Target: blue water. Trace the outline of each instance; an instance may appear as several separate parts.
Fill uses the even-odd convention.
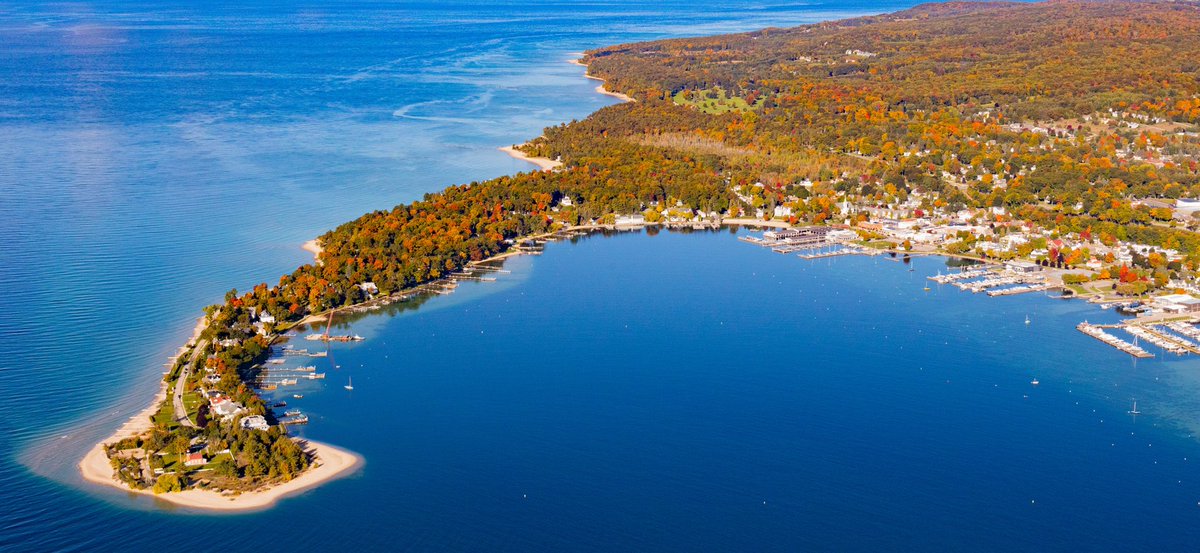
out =
[[[941,262],[918,259],[914,273],[885,260],[846,258],[814,263],[772,254],[720,234],[596,237],[507,264],[513,274],[408,308],[347,323],[369,341],[334,350],[341,369],[302,400],[314,422],[302,432],[363,454],[363,471],[251,516],[196,516],[80,482],[73,465],[91,445],[144,406],[156,389],[160,366],[190,332],[195,315],[230,289],[274,279],[308,259],[298,244],[343,221],[449,185],[529,169],[495,150],[611,103],[567,60],[585,48],[636,40],[745,30],[898,9],[903,3],[745,3],[699,0],[648,5],[632,2],[271,3],[181,2],[8,3],[0,11],[0,334],[0,549],[46,551],[163,546],[165,536],[234,536],[226,549],[674,550],[1075,549],[1194,549],[1200,494],[1192,467],[1200,409],[1200,365],[1192,358],[1133,361],[1072,329],[1076,323],[1115,315],[1041,296],[987,299],[948,289],[919,290]],[[1134,395],[1145,415],[1134,422],[1123,414]],[[356,391],[343,394],[341,377],[354,375]]]

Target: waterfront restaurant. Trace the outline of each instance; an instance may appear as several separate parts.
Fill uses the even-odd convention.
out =
[[[1188,294],[1170,294],[1155,298],[1156,302],[1160,304],[1163,311],[1174,313],[1191,313],[1200,312],[1200,300]]]
[[[1005,263],[1005,268],[1009,271],[1016,273],[1030,273],[1039,271],[1043,268],[1036,263],[1024,261],[1012,261]]]

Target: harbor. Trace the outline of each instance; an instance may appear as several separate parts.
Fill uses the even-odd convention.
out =
[[[1090,324],[1086,321],[1076,326],[1079,331],[1084,333],[1131,355],[1138,358],[1150,358],[1155,356],[1139,346],[1128,342],[1117,337],[1107,332],[1099,325]]]
[[[761,237],[749,235],[740,236],[738,240],[768,248],[779,254],[795,254],[802,259],[813,260],[849,255],[879,255],[883,251],[853,245],[849,241],[856,236],[852,231],[824,226],[809,226],[796,228],[774,229],[765,231]]]

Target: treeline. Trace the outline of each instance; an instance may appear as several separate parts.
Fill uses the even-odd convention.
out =
[[[1200,16],[1192,4],[1169,2],[1052,2],[927,4],[900,13],[729,36],[671,40],[599,49],[586,54],[590,72],[640,101],[605,108],[583,120],[551,128],[524,148],[530,154],[560,159],[565,165],[555,172],[533,172],[451,187],[410,203],[368,213],[321,236],[319,262],[302,266],[273,285],[261,284],[244,293],[232,291],[212,310],[197,370],[209,369],[220,378],[218,386],[257,414],[267,410],[248,385],[254,364],[267,352],[268,335],[313,313],[361,302],[375,290],[388,295],[438,278],[511,248],[517,238],[613,216],[676,208],[703,216],[742,215],[790,201],[795,223],[834,220],[843,200],[886,206],[923,191],[930,210],[1004,206],[1017,216],[1065,232],[1088,232],[1179,249],[1198,259],[1200,243],[1195,233],[1172,227],[1161,212],[1133,206],[1137,197],[1177,198],[1200,195],[1196,133],[1185,132],[1200,114]],[[223,425],[209,425],[210,440],[228,444],[235,455],[223,473],[240,478],[287,478],[304,468],[282,434],[246,434]],[[674,102],[718,87],[746,107],[717,114]]]
[[[551,128],[525,148],[528,153],[563,160],[566,168],[554,173],[529,173],[452,187],[409,204],[365,215],[322,236],[320,261],[246,294],[230,293],[213,337],[236,337],[251,345],[250,310],[269,313],[280,323],[367,299],[361,283],[373,282],[384,295],[434,279],[507,249],[514,238],[617,213],[637,213],[649,206],[676,201],[695,211],[722,214],[741,209],[730,187],[764,181],[779,202],[803,179],[816,184],[800,194],[823,197],[811,215],[833,216],[832,196],[846,194],[885,203],[917,190],[936,194],[942,207],[1068,206],[1067,212],[1121,225],[1142,216],[1130,203],[1135,196],[1182,197],[1200,193],[1200,180],[1194,160],[1164,162],[1120,155],[1153,144],[1110,129],[1056,133],[1009,129],[1006,121],[1082,116],[1099,110],[1120,109],[1178,117],[1171,109],[1200,106],[1195,70],[1200,61],[1200,18],[1192,6],[1174,3],[1058,2],[1051,4],[997,3],[930,4],[894,14],[727,36],[670,40],[589,51],[589,70],[642,101],[604,108],[586,119]],[[710,114],[671,101],[677,92],[714,87],[765,100],[755,110]],[[740,155],[724,155],[721,148],[670,147],[661,137],[684,135],[735,149]],[[1194,240],[1176,239],[1187,252],[1200,252]]]

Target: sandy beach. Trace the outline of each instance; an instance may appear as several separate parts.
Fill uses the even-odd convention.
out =
[[[603,84],[596,86],[595,91],[598,93],[619,99],[624,102],[636,102],[636,99],[624,94],[607,90]],[[577,59],[569,59],[569,63],[586,68],[588,66]],[[607,82],[602,78],[590,75],[585,72],[585,77],[602,83]]]
[[[319,262],[319,256],[322,251],[322,249],[317,239],[313,239],[308,241],[306,241],[301,248],[314,254],[314,261]]]
[[[179,493],[155,494],[149,490],[134,490],[116,479],[111,465],[103,446],[145,432],[152,428],[151,418],[167,398],[167,383],[163,382],[158,392],[148,406],[128,420],[110,436],[96,444],[79,463],[78,467],[84,479],[90,482],[106,485],[128,492],[152,496],[177,505],[200,509],[231,511],[262,509],[270,506],[281,498],[301,491],[346,474],[363,460],[353,453],[318,442],[297,440],[306,450],[315,456],[315,465],[294,480],[265,489],[233,496],[205,490],[187,490]],[[187,345],[194,344],[205,327],[205,318],[200,318]],[[305,245],[306,250],[310,245],[320,251],[314,239]]]
[[[113,470],[104,449],[104,445],[118,441],[126,437],[137,435],[145,432],[152,428],[151,418],[157,411],[162,403],[166,399],[167,383],[163,382],[158,392],[149,406],[133,416],[110,436],[93,446],[79,464],[79,468],[84,478],[89,481],[113,485],[128,490],[128,487],[114,479]]]
[[[157,412],[162,403],[166,400],[167,382],[161,380],[159,390],[148,406],[130,418],[110,436],[95,445],[80,465],[81,471],[90,456],[99,451],[107,466],[107,461],[103,453],[103,444],[115,442],[127,437],[143,433],[152,427],[151,417]],[[176,359],[189,347],[196,343],[201,333],[205,328],[207,321],[205,317],[200,317],[197,321],[191,336],[179,350],[177,354],[169,359],[167,366],[173,365]]]
[[[543,171],[550,171],[563,165],[562,162],[543,157],[532,157],[519,150],[514,146],[500,147],[499,150],[504,152],[514,158],[531,163],[538,166]]]
[[[624,102],[637,102],[634,98],[618,92],[614,92],[607,90],[603,84],[596,86],[595,91],[601,94],[617,98]],[[604,79],[596,79],[600,81]],[[595,79],[594,77],[588,77]]]
[[[128,492],[151,496],[181,506],[199,509],[225,511],[243,511],[267,508],[282,498],[305,490],[327,481],[349,474],[351,470],[362,463],[362,459],[353,453],[319,442],[296,440],[315,456],[315,465],[293,480],[261,490],[235,495],[226,495],[213,491],[193,489],[175,493],[154,494],[151,490],[133,490],[114,478],[112,469],[101,445],[97,445],[79,465],[84,478],[92,482],[109,485]]]

